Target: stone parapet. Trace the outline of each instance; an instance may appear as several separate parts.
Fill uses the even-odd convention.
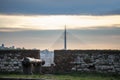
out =
[[[80,71],[86,71],[93,72],[91,71],[98,72],[107,72],[116,73],[120,74],[120,50],[55,50],[54,52],[55,58],[54,60],[55,64],[55,68],[56,72],[68,72],[73,70]]]
[[[23,71],[22,66],[22,62],[21,62],[24,57],[31,57],[35,58],[40,59],[40,51],[38,50],[0,50],[0,72],[22,72]]]

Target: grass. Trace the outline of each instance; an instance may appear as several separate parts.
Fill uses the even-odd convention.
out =
[[[4,74],[6,73],[0,73],[0,78],[31,78],[40,79],[40,78],[44,79],[57,80],[120,80],[120,75],[112,74],[108,73],[108,74],[103,73],[105,74],[99,73],[83,73],[77,72],[73,72],[71,73],[57,74],[40,74],[28,75],[20,74],[16,73],[18,74],[12,73],[8,74],[10,73]]]

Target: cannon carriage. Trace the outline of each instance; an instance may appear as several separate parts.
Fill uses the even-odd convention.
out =
[[[41,73],[41,69],[42,67],[41,66],[45,64],[45,61],[40,59],[30,58],[31,57],[26,57],[22,60],[23,72],[25,74],[30,74],[37,73]]]

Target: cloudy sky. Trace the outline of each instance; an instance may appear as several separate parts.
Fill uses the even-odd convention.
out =
[[[30,49],[34,48],[41,49],[63,49],[63,30],[65,25],[67,26],[67,30],[68,34],[67,38],[68,42],[68,48],[71,49],[120,49],[120,8],[119,3],[120,5],[120,0],[0,0],[0,44],[4,43],[7,46],[11,46],[13,45],[17,47],[24,47]]]

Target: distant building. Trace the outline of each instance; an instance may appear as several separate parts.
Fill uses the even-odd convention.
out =
[[[45,63],[46,64],[42,65],[48,67],[51,66],[51,64],[54,64],[54,52],[52,51],[50,51],[46,49],[47,50],[40,51],[40,59],[41,59],[45,61]]]
[[[3,43],[0,47],[0,49],[5,49],[4,45]]]
[[[4,45],[3,43],[1,47],[4,47]]]
[[[5,47],[5,45],[3,43],[0,47],[0,50],[4,50],[11,49],[15,49],[15,47],[13,46],[9,47]]]

